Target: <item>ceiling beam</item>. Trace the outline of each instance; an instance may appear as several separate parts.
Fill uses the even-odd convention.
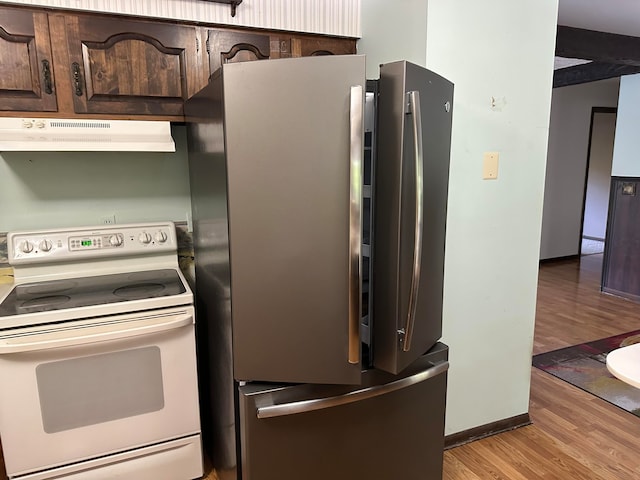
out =
[[[563,57],[584,59],[613,64],[640,66],[640,37],[636,37],[589,30],[559,25],[557,29],[556,46],[556,56]]]
[[[600,62],[594,62],[585,64],[554,70],[553,85],[554,88],[578,84],[622,76],[623,75],[640,73],[640,66],[630,65],[623,65]]]

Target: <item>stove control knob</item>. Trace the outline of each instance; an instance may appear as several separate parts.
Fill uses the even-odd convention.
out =
[[[52,248],[52,242],[49,240],[45,239],[41,241],[39,245],[40,249],[45,252],[49,252]]]
[[[23,253],[27,253],[27,254],[32,252],[34,248],[33,244],[27,240],[21,244],[20,249]]]
[[[144,232],[142,233],[141,233],[139,237],[139,241],[143,244],[149,244],[152,240],[151,234]]]
[[[160,243],[163,243],[167,241],[167,237],[168,238],[166,233],[162,231],[158,231],[155,235],[155,240]]]
[[[111,235],[109,238],[109,244],[112,246],[117,247],[122,245],[123,243],[123,237],[119,235]]]

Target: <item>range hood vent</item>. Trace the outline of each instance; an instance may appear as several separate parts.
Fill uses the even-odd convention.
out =
[[[175,144],[171,136],[170,122],[160,121],[98,120],[52,119],[0,118],[0,151],[98,151],[175,152]]]

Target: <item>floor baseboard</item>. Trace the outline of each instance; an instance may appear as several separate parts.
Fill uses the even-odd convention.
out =
[[[445,437],[445,450],[466,444],[467,443],[503,432],[508,431],[531,424],[529,413],[525,413],[516,416],[494,422],[469,429],[464,431],[449,435]]]
[[[576,254],[575,255],[571,255],[559,257],[555,257],[543,259],[540,259],[539,262],[540,265],[554,263],[559,263],[567,261],[573,261],[580,258],[580,256]]]

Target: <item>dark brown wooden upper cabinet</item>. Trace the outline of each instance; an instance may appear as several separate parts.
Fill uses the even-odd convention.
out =
[[[183,101],[198,91],[202,84],[200,79],[201,57],[195,28],[171,24],[77,15],[65,17],[68,46],[68,65],[74,109],[76,113],[148,115],[183,115]]]
[[[270,38],[269,34],[254,33],[217,29],[213,29],[208,31],[208,38],[207,43],[209,54],[209,69],[210,73],[214,73],[222,64],[229,63],[269,59],[271,54]]]
[[[47,14],[9,8],[0,8],[0,111],[57,111],[56,93]]]
[[[283,32],[273,32],[270,36],[270,59],[287,58],[292,57],[291,42],[291,35]]]
[[[292,57],[300,57],[326,55],[344,55],[356,53],[356,39],[327,37],[307,35],[295,35],[291,40]]]

